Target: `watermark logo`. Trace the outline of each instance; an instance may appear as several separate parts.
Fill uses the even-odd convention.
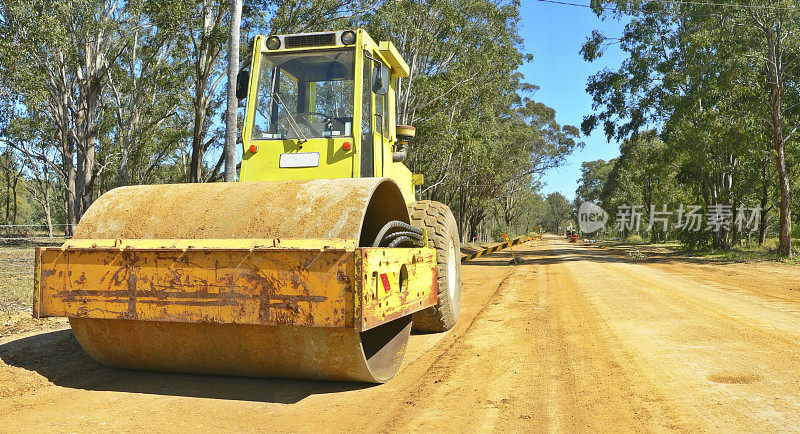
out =
[[[762,211],[761,206],[751,207],[740,206],[735,208],[731,205],[721,204],[710,205],[705,209],[700,205],[686,205],[680,204],[678,208],[670,210],[667,205],[657,206],[651,205],[649,211],[644,206],[623,204],[617,207],[614,222],[614,228],[618,231],[638,232],[644,226],[651,230],[662,230],[667,231],[671,229],[692,232],[699,232],[703,230],[714,232],[729,231],[734,228],[740,231],[755,231],[758,227]],[[591,202],[585,202],[580,205],[578,212],[578,221],[581,232],[589,234],[605,229],[610,215],[599,206]]]
[[[604,229],[609,217],[608,213],[599,206],[591,202],[585,202],[580,205],[578,212],[578,216],[579,228],[582,233],[590,234],[598,231]]]

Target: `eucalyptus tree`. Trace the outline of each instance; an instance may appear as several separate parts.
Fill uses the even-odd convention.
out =
[[[23,179],[22,186],[27,192],[29,198],[39,206],[44,223],[50,237],[54,235],[53,207],[56,201],[58,178],[63,175],[59,172],[63,166],[59,164],[59,155],[57,147],[53,147],[48,143],[56,136],[54,128],[45,121],[34,116],[21,116],[17,113],[2,129],[2,141],[8,149],[15,151],[19,168],[19,178]]]
[[[399,123],[413,124],[418,130],[408,164],[415,171],[425,174],[427,185],[420,190],[422,196],[448,203],[453,208],[464,238],[472,238],[497,198],[505,196],[527,177],[537,178],[548,168],[563,162],[562,158],[578,145],[576,128],[562,127],[555,120],[555,111],[534,100],[535,87],[523,83],[517,68],[532,57],[522,51],[519,33],[519,1],[451,0],[420,1],[403,0],[386,2],[364,18],[364,24],[375,38],[393,41],[409,64],[410,76],[399,81],[396,103]]]
[[[494,212],[499,222],[507,228],[512,228],[528,214],[532,212],[535,204],[531,199],[542,186],[529,175],[514,178],[507,183],[503,191],[496,199]]]
[[[245,27],[255,32],[280,33],[300,33],[329,30],[335,28],[347,26],[356,23],[363,23],[368,14],[376,10],[388,1],[362,0],[255,0],[245,5],[243,21]]]
[[[226,75],[222,57],[228,34],[230,8],[228,2],[221,0],[193,0],[182,2],[174,2],[166,0],[150,0],[146,10],[151,14],[150,18],[158,28],[173,32],[180,35],[176,49],[180,56],[188,60],[187,69],[190,75],[188,100],[191,135],[190,134],[188,182],[201,182],[205,180],[204,168],[204,159],[207,152],[223,135],[213,127],[213,117],[223,100],[221,86]]]
[[[570,223],[572,210],[572,206],[563,194],[555,192],[548,195],[545,199],[545,204],[542,217],[545,229],[552,233],[559,233],[565,229]]]
[[[791,2],[770,1],[766,2],[742,1],[719,4],[691,2],[630,1],[621,0],[614,2],[593,1],[593,6],[599,15],[626,15],[631,18],[621,38],[615,40],[595,32],[581,50],[588,61],[600,57],[606,44],[616,43],[628,56],[616,71],[605,70],[590,79],[587,89],[593,96],[597,114],[586,117],[582,126],[585,133],[602,124],[607,136],[619,139],[637,135],[643,128],[660,124],[664,126],[663,137],[668,146],[687,158],[683,175],[691,175],[706,205],[733,204],[743,195],[735,192],[734,181],[762,162],[741,158],[750,155],[752,149],[769,149],[773,152],[781,199],[780,252],[790,255],[790,186],[784,152],[785,145],[796,131],[784,135],[785,116],[795,116],[797,107],[788,106],[783,98],[798,91],[786,87],[787,80],[796,72],[796,57],[785,54],[797,51],[797,6]],[[766,128],[769,132],[769,140],[765,140],[760,130]],[[724,245],[725,241],[715,238],[715,244]]]
[[[177,112],[189,86],[189,64],[179,49],[179,35],[176,28],[160,28],[153,22],[150,11],[156,6],[144,0],[132,0],[127,3],[126,18],[123,29],[131,38],[108,71],[109,81],[106,105],[113,114],[114,128],[114,148],[119,157],[115,163],[117,175],[116,185],[151,183],[158,179],[156,173],[166,156],[178,146],[178,141],[170,136],[169,119],[177,117]]]
[[[103,114],[102,96],[108,85],[108,70],[129,40],[128,34],[120,31],[124,15],[123,4],[113,0],[48,1],[38,0],[23,3],[9,0],[0,2],[0,58],[4,66],[1,78],[7,88],[11,88],[19,97],[20,103],[30,110],[42,113],[58,130],[57,142],[60,149],[66,195],[68,222],[74,224],[94,199],[97,164],[98,136]]]
[[[2,183],[5,191],[2,193],[4,205],[4,218],[2,221],[7,225],[16,225],[18,213],[18,203],[19,182],[22,177],[22,168],[14,150],[7,145],[0,156],[0,174],[2,177]]]
[[[236,89],[239,70],[240,33],[242,9],[242,0],[231,0],[231,21],[228,41],[227,90],[227,101],[225,121],[226,123],[226,132],[224,150],[225,169],[224,178],[226,182],[232,182],[236,180],[236,146],[238,134],[238,102]]]
[[[601,160],[588,161],[581,163],[581,176],[578,181],[578,186],[576,190],[576,199],[580,202],[592,202],[599,205],[602,199],[602,190],[608,181],[610,173],[616,162],[616,158],[608,161]]]
[[[663,212],[666,206],[668,211],[674,204],[675,176],[677,172],[677,166],[672,162],[665,144],[658,137],[656,131],[650,130],[632,139],[625,140],[620,147],[621,155],[615,162],[616,169],[626,172],[626,179],[629,184],[625,188],[632,188],[635,193],[635,202],[631,203],[640,205],[644,217],[648,222],[652,241],[656,242],[659,231],[668,232],[668,228],[652,219],[656,213]]]
[[[746,18],[738,20],[749,27],[755,35],[751,38],[747,38],[748,55],[756,57],[765,70],[763,83],[768,90],[769,102],[768,124],[770,129],[772,146],[774,153],[780,197],[780,217],[779,250],[784,255],[791,256],[791,182],[787,167],[786,147],[788,142],[797,136],[800,125],[800,112],[797,105],[788,105],[787,100],[798,101],[798,88],[789,84],[797,84],[798,68],[800,64],[800,6],[794,0],[764,0],[757,2],[748,1],[742,3]]]

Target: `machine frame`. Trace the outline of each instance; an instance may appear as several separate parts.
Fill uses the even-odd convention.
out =
[[[58,248],[36,248],[33,315],[37,318],[56,316],[82,318],[288,326],[340,327],[364,331],[436,304],[436,254],[431,248],[359,248],[349,240],[282,239],[228,240],[197,239],[193,240],[72,240]]]

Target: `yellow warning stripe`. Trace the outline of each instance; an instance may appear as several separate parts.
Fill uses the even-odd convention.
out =
[[[520,237],[516,239],[493,246],[469,255],[462,256],[461,261],[463,263],[468,261],[474,259],[493,253],[516,245],[521,244],[531,239],[527,237]]]

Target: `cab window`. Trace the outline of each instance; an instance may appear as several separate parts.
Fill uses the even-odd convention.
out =
[[[271,53],[263,55],[253,125],[252,140],[321,138],[352,135],[354,92],[354,50],[338,50],[310,53]]]

